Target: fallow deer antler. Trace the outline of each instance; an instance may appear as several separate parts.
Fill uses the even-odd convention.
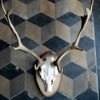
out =
[[[91,0],[90,9],[88,8],[86,8],[86,13],[88,14],[81,17],[82,19],[81,28],[74,43],[73,43],[68,47],[70,48],[68,48],[60,55],[56,61],[55,62],[57,66],[58,64],[58,70],[61,71],[60,67],[60,63],[62,59],[63,59],[65,55],[69,53],[70,51],[75,49],[78,50],[82,51],[84,49],[79,48],[78,46],[82,33],[86,26],[91,16],[92,12],[92,11],[94,0]]]
[[[19,36],[10,19],[10,15],[11,13],[10,11],[6,11],[5,7],[4,9],[3,1],[1,0],[2,9],[3,9],[5,16],[5,18],[9,24],[10,27],[17,39],[18,43],[18,47],[14,48],[16,50],[21,50],[25,52],[27,52],[34,56],[38,61],[39,62],[38,66],[35,66],[35,69],[39,71],[36,71],[36,77],[38,85],[39,86],[42,93],[46,96],[50,96],[55,93],[59,86],[61,79],[62,72],[60,68],[60,63],[64,56],[70,52],[70,51],[75,49],[78,50],[82,51],[84,49],[80,49],[78,46],[82,33],[86,26],[91,15],[92,11],[93,4],[94,0],[92,0],[91,4],[90,9],[86,8],[87,13],[88,14],[82,17],[82,21],[81,28],[74,43],[73,43],[57,58],[56,55],[50,52],[49,52],[44,55],[43,54],[43,59],[45,58],[45,60],[42,60],[42,58],[40,58],[37,54],[36,56],[35,52],[29,49],[23,45]],[[37,69],[41,68],[40,71]],[[56,78],[57,79],[56,81],[58,82],[55,82],[55,80]],[[44,83],[44,86],[41,84]]]
[[[35,57],[38,61],[38,65],[35,65],[35,69],[37,70],[40,66],[41,65],[43,64],[43,60],[33,51],[29,49],[23,45],[19,36],[11,21],[10,19],[11,11],[10,9],[10,11],[6,11],[6,10],[3,4],[3,1],[1,0],[1,4],[3,11],[5,15],[4,16],[6,20],[9,24],[10,27],[17,39],[18,43],[18,47],[14,47],[15,50],[22,50],[22,51],[30,53],[31,55]]]
[[[80,30],[74,43],[73,43],[68,47],[70,48],[68,48],[59,56],[55,62],[56,66],[57,65],[59,72],[61,72],[60,67],[60,63],[64,56],[70,52],[70,51],[75,49],[78,50],[82,51],[84,49],[79,48],[78,46],[82,33],[86,26],[90,18],[92,12],[93,4],[94,0],[91,0],[91,2],[90,9],[86,8],[87,15],[83,16],[82,19],[81,29]],[[10,19],[10,16],[11,12],[10,11],[6,11],[5,7],[4,9],[3,1],[1,0],[1,5],[5,15],[5,19],[8,21],[9,25],[12,30],[18,41],[19,46],[14,49],[17,50],[21,50],[27,52],[31,54],[37,59],[39,63],[38,66],[35,66],[35,69],[38,69],[43,62],[43,61],[38,55],[37,56],[35,52],[29,49],[23,45],[19,36],[12,23]]]

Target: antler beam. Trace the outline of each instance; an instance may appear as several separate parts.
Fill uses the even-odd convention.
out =
[[[74,43],[70,44],[72,45],[68,47],[70,48],[68,48],[60,55],[56,61],[55,62],[57,66],[58,64],[58,69],[61,73],[60,64],[60,63],[64,56],[70,52],[75,49],[78,50],[82,51],[84,49],[79,48],[78,45],[83,32],[91,16],[92,12],[92,11],[94,0],[91,0],[90,10],[89,8],[86,8],[86,11],[87,15],[84,15],[82,18],[81,16],[82,20],[81,28]]]
[[[3,11],[5,15],[4,16],[6,20],[9,24],[10,27],[17,39],[18,43],[18,47],[14,47],[15,50],[22,50],[22,51],[30,53],[31,55],[35,57],[38,61],[38,65],[35,65],[35,69],[37,70],[40,66],[41,65],[43,64],[43,60],[33,51],[29,49],[23,45],[19,36],[11,21],[10,19],[11,11],[10,9],[10,11],[6,11],[6,10],[3,4],[3,1],[1,0],[1,4]]]

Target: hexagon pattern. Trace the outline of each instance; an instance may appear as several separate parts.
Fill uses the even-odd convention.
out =
[[[79,47],[84,49],[84,50],[80,52],[81,51],[74,50],[66,55],[63,59],[61,63],[61,67],[62,66],[64,70],[63,72],[62,79],[59,89],[56,94],[51,97],[44,97],[40,92],[35,80],[35,76],[34,63],[37,60],[29,54],[21,51],[15,51],[13,47],[13,46],[17,46],[18,44],[15,37],[10,29],[8,24],[4,18],[3,13],[1,7],[0,8],[0,100],[97,100],[98,96],[97,81],[96,64],[95,45],[94,41],[95,39],[93,29],[93,24],[92,20],[89,21],[87,26],[85,30],[84,31],[79,44]],[[22,42],[25,46],[34,51],[38,54],[40,55],[46,51],[46,50],[50,50],[54,52],[58,55],[60,55],[75,39],[80,28],[81,22],[81,16],[84,15],[84,8],[88,6],[89,8],[89,3],[84,0],[4,0],[4,4],[6,7],[6,9],[12,8],[12,12],[11,19],[12,22],[18,32]]]

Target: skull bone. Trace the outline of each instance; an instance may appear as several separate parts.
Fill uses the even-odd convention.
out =
[[[44,63],[41,67],[41,69],[39,73],[43,81],[45,86],[45,90],[48,92],[52,92],[52,89],[54,84],[53,84],[56,79],[56,77],[58,73],[57,65],[56,67],[53,63],[55,61],[55,57],[52,55],[47,55],[46,54]]]

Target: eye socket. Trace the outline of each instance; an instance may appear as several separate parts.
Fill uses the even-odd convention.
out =
[[[41,68],[39,68],[38,71],[41,72]]]
[[[51,86],[53,83],[53,78],[51,81]]]

